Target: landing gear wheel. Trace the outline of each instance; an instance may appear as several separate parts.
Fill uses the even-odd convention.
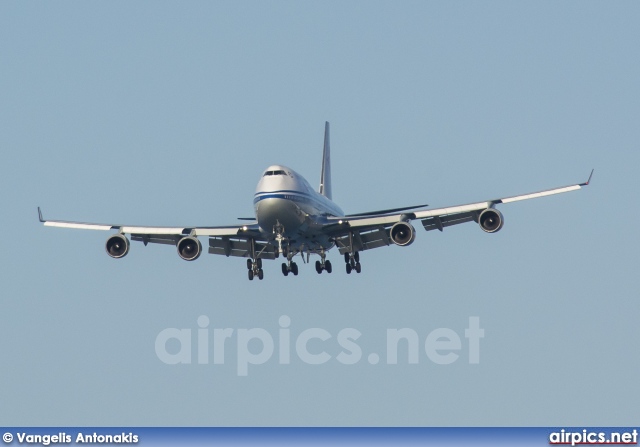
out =
[[[257,264],[258,269],[262,269],[262,259],[260,258],[259,257],[256,261],[256,266]]]
[[[292,273],[296,276],[298,275],[298,267],[296,263],[294,262],[292,262],[291,265],[291,269]]]
[[[346,264],[350,263],[350,254],[348,253],[344,253],[344,259]]]
[[[252,269],[251,269],[249,270],[248,271],[248,278],[250,281],[254,279],[254,273]]]
[[[354,254],[354,261],[355,259],[356,263],[358,263],[360,258],[359,256],[359,252],[356,251]]]
[[[349,274],[351,273],[352,269],[351,265],[348,262],[346,265],[346,273]]]
[[[251,270],[253,265],[252,261],[251,259],[247,259],[247,269]]]
[[[361,266],[360,262],[357,262],[355,266],[355,270],[358,274],[361,273]]]
[[[315,266],[316,270],[318,274],[321,274],[323,269],[322,265],[320,261],[316,261]]]
[[[263,269],[260,268],[258,271],[258,279],[261,280],[263,279],[264,275]]]
[[[282,272],[284,276],[288,276],[289,272],[289,270],[286,263],[282,263]]]
[[[331,261],[326,261],[325,264],[325,269],[327,272],[328,273],[332,273],[332,266],[330,262]]]

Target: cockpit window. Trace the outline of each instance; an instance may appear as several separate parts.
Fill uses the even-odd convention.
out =
[[[264,176],[281,175],[286,175],[286,172],[283,170],[277,170],[273,171],[266,171],[264,175]]]

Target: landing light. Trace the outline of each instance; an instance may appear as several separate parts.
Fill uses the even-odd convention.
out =
[[[247,228],[247,226],[244,226],[242,227],[243,231],[247,231],[248,226]]]

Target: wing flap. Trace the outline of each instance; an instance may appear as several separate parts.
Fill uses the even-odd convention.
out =
[[[390,245],[391,243],[388,232],[383,226],[372,230],[364,231],[353,230],[349,236],[349,234],[336,238],[336,243],[341,254],[349,252],[350,242],[350,237],[352,238],[354,251],[362,251]]]
[[[422,220],[422,223],[426,231],[438,230],[441,231],[446,227],[472,221],[477,221],[478,211],[473,211],[471,212],[441,216],[434,216]]]
[[[228,236],[245,235],[248,237],[257,232],[257,224],[250,226],[224,227],[217,227],[203,228],[205,227],[194,228],[195,236],[201,236],[217,237]]]
[[[131,234],[131,240],[136,241],[141,241],[146,245],[150,243],[169,245],[177,245],[181,237],[182,236],[161,235],[135,234]]]
[[[211,254],[239,257],[250,257],[251,249],[251,242],[247,239],[224,236],[225,237],[211,237],[209,240],[209,247],[208,252]],[[275,259],[275,248],[269,244],[258,242],[254,242],[256,256],[263,259]]]

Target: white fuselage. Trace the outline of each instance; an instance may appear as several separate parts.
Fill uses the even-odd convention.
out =
[[[339,217],[344,216],[343,211],[331,200],[315,191],[304,177],[287,167],[280,165],[273,165],[266,169],[257,185],[254,200],[254,208],[257,221],[262,231],[268,233],[273,233],[278,225],[293,246],[298,247],[302,245],[308,249],[329,248],[334,245],[327,236],[318,231],[325,222],[327,217]]]

